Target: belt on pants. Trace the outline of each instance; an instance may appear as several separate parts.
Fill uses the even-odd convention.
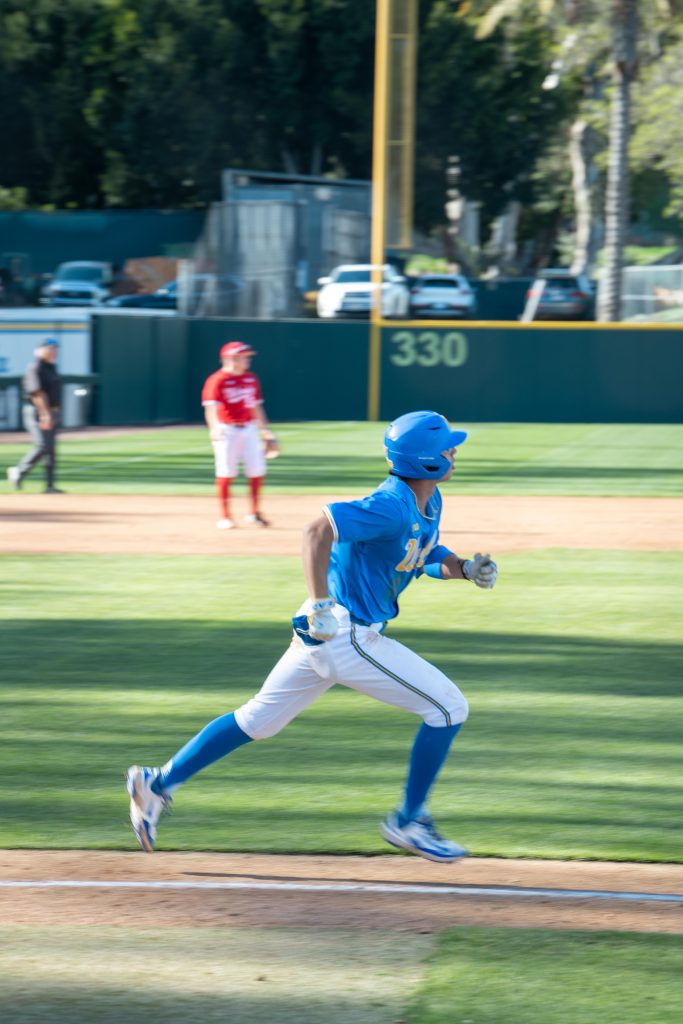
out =
[[[352,623],[366,627],[371,627],[376,623],[369,622],[361,619],[349,613],[349,617]],[[382,632],[386,628],[387,622],[385,621],[381,623],[381,627],[379,631]]]
[[[238,428],[239,429],[245,428],[251,425],[251,422],[244,423],[226,423],[225,426]]]

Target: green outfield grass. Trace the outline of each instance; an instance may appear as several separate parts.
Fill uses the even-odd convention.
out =
[[[100,1024],[147,1024],[152,1019],[177,1024],[187,1021],[298,1024],[530,1024],[679,1024],[683,941],[682,936],[597,932],[461,928],[430,936],[398,932],[316,928],[268,929],[215,927],[151,929],[52,926],[48,929],[20,925],[0,930],[0,998],[4,1019],[13,1024],[96,1022]]]
[[[471,438],[460,448],[455,479],[445,487],[446,493],[481,494],[645,495],[680,495],[683,491],[683,425],[467,424]],[[85,439],[63,434],[60,442],[61,484],[68,490],[85,493],[209,494],[212,490],[213,460],[206,430],[199,426],[137,431],[110,437],[98,432]],[[369,491],[384,474],[382,447],[384,424],[324,422],[276,425],[284,451],[282,459],[269,464],[268,489],[274,493],[353,493]],[[2,468],[16,463],[26,449],[26,444],[4,443],[0,447]],[[42,488],[42,472],[38,467],[24,485],[28,491]],[[3,469],[0,490],[8,490]]]
[[[106,927],[0,927],[0,1002],[3,1024],[149,1024],[156,1021],[166,1024],[347,1024],[395,1024],[420,977],[426,958],[434,950],[434,937],[397,932],[315,928],[260,928],[192,927],[146,928]]]
[[[441,933],[437,955],[433,957],[418,993],[412,998],[407,1018],[408,1024],[590,1024],[675,1024],[681,1020],[680,980],[683,973],[683,937],[676,935],[645,935],[608,932],[559,932],[555,931],[465,928]]]
[[[458,738],[434,799],[434,810],[447,830],[477,854],[667,861],[681,861],[680,817],[683,717],[681,686],[680,584],[683,554],[579,551],[548,551],[502,557],[500,584],[493,592],[423,579],[405,594],[401,618],[391,632],[456,679],[471,701],[472,717]],[[289,641],[289,621],[304,592],[297,558],[222,560],[192,557],[19,556],[0,559],[0,814],[3,847],[132,848],[121,776],[130,763],[162,763],[205,722],[250,697]],[[384,853],[377,822],[397,800],[416,720],[343,688],[335,688],[273,740],[248,745],[182,788],[160,833],[160,849]]]

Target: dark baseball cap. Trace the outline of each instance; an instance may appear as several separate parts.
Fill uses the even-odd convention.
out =
[[[223,345],[220,350],[220,358],[222,359],[245,354],[255,354],[255,350],[245,343],[240,341],[232,341]]]

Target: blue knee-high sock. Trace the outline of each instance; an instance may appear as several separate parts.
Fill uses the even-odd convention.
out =
[[[152,789],[157,792],[168,792],[210,764],[230,753],[252,739],[239,727],[232,712],[219,717],[211,722],[192,739],[177,753],[170,760],[162,769],[160,774],[152,785]]]
[[[426,801],[429,792],[448,754],[451,744],[461,727],[461,723],[450,727],[433,727],[423,723],[418,730],[411,752],[403,803],[399,811],[399,824],[403,825],[415,818]]]

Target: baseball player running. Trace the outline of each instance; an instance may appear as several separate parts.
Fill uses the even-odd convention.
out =
[[[380,831],[386,842],[436,862],[451,862],[467,854],[463,847],[441,836],[427,808],[429,794],[455,737],[469,714],[466,699],[450,678],[402,644],[384,635],[385,626],[398,615],[398,596],[414,578],[426,575],[437,580],[468,580],[485,590],[494,586],[498,568],[487,554],[464,560],[438,542],[442,500],[437,484],[451,478],[457,447],[466,440],[466,431],[452,429],[443,416],[431,411],[416,411],[397,418],[385,432],[385,451],[391,473],[372,494],[362,499],[328,504],[304,530],[303,566],[309,597],[294,615],[292,643],[268,676],[259,692],[237,710],[214,719],[161,768],[131,766],[127,774],[131,822],[142,849],[154,851],[158,820],[175,790],[197,772],[246,743],[274,736],[298,714],[337,682],[383,702],[407,710],[422,719],[412,747],[402,801],[384,820]]]
[[[243,463],[250,488],[251,512],[244,521],[263,527],[270,525],[260,510],[260,493],[266,470],[266,458],[275,457],[279,452],[276,438],[266,418],[259,378],[250,371],[251,358],[256,353],[250,346],[240,341],[233,341],[223,345],[220,351],[221,368],[206,379],[202,393],[202,400],[207,424],[214,451],[216,488],[220,507],[220,516],[216,526],[221,529],[231,529],[236,525],[230,513],[230,485]]]

